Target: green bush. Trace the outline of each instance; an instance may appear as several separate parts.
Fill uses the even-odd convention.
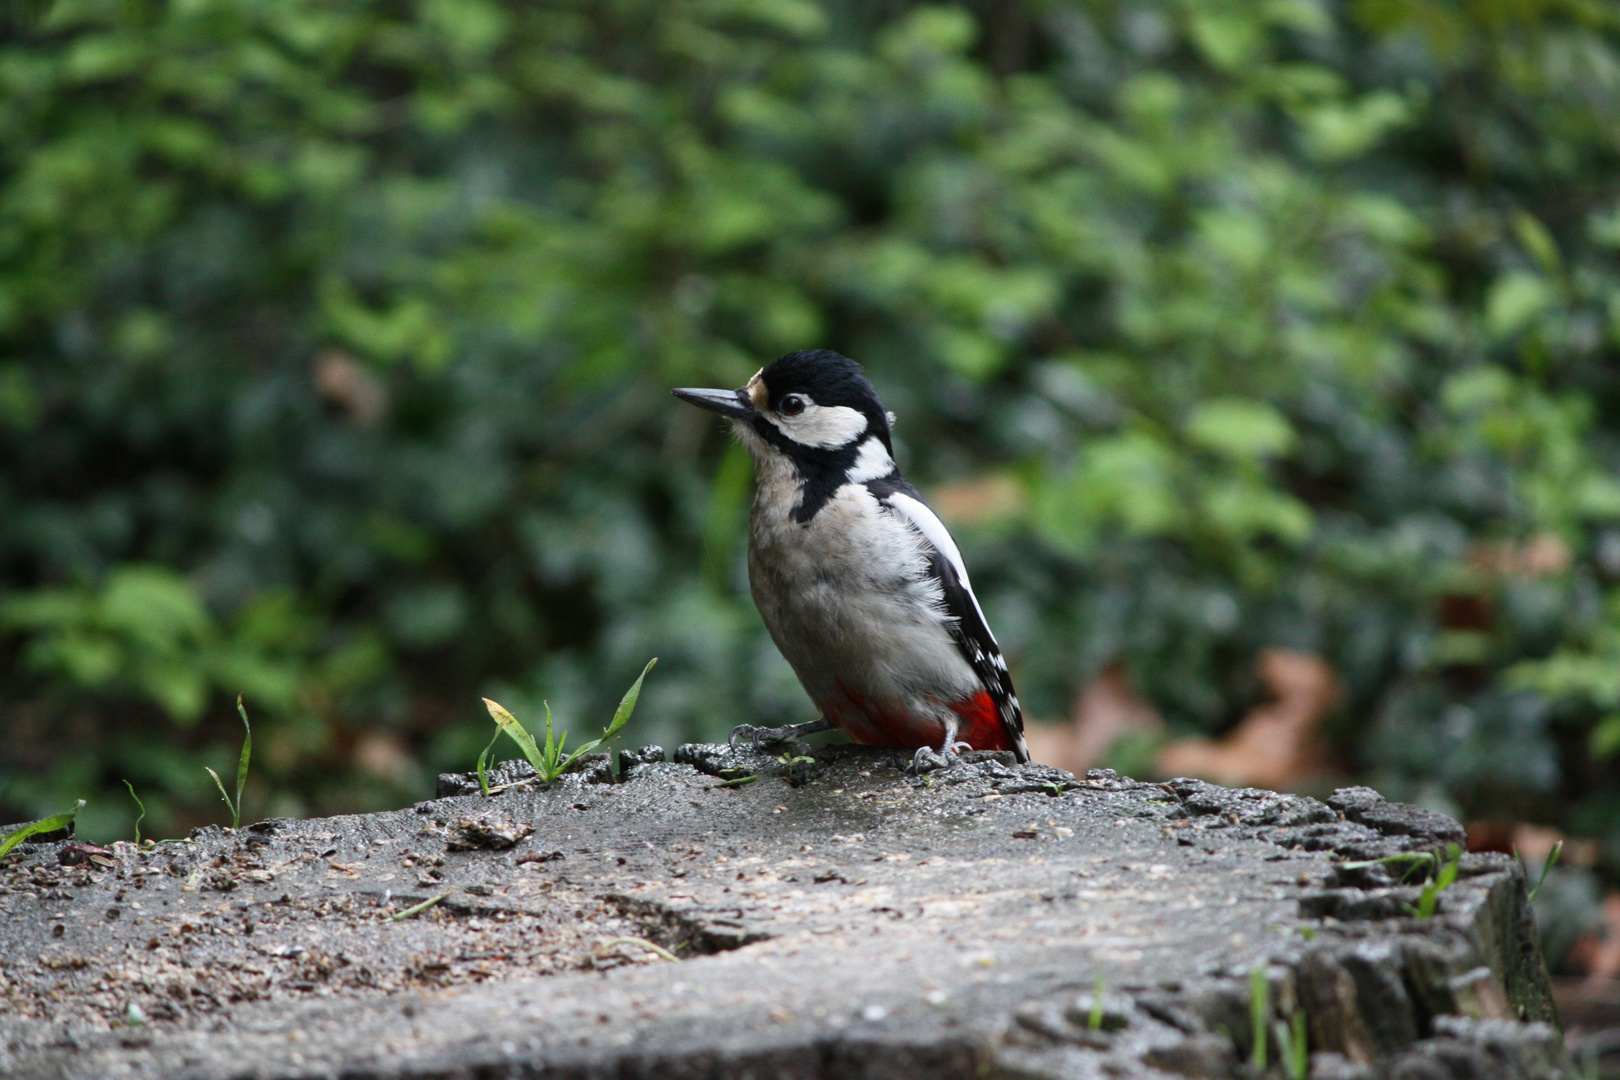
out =
[[[150,798],[154,832],[209,812],[201,763],[232,760],[232,696],[245,691],[259,736],[247,813],[364,807],[422,792],[424,767],[469,766],[481,742],[480,693],[532,714],[548,696],[565,727],[605,713],[646,655],[665,657],[636,724],[650,741],[718,734],[739,721],[804,719],[807,706],[749,608],[738,562],[749,470],[710,419],[670,401],[670,385],[735,385],[777,353],[829,345],[865,362],[894,411],[907,470],[926,488],[966,480],[947,503],[1031,714],[1056,718],[1087,676],[1117,658],[1173,722],[1218,732],[1250,705],[1255,651],[1282,644],[1325,655],[1349,688],[1337,735],[1348,760],[1391,793],[1620,829],[1601,793],[1620,745],[1620,377],[1620,14],[1591,0],[1320,4],[1305,0],[1102,0],[951,7],[745,0],[518,3],[204,0],[173,4],[84,1],[0,6],[0,582],[0,800],[31,813],[131,777]],[[111,799],[85,830],[116,828],[126,801]]]

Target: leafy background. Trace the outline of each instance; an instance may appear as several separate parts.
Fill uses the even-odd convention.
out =
[[[1557,873],[1567,939],[1594,932],[1620,831],[1620,79],[1620,10],[1602,0],[1047,0],[943,6],[845,0],[395,0],[9,0],[0,17],[0,818],[38,816],[86,795],[85,835],[128,836],[132,780],[160,836],[221,816],[203,765],[234,762],[238,691],[257,722],[249,816],[366,810],[424,796],[437,769],[467,768],[489,732],[480,693],[533,717],[543,697],[576,732],[600,724],[647,657],[660,655],[634,725],[648,743],[717,736],[736,723],[805,720],[807,704],[751,611],[739,556],[750,469],[711,418],[672,401],[670,385],[735,386],[780,352],[827,345],[865,362],[899,423],[901,460],[956,529],[1031,716],[1059,720],[1098,673],[1113,669],[1179,734],[1228,732],[1264,696],[1254,659],[1276,647],[1321,658],[1343,689],[1324,729],[1335,773],[1470,818],[1541,823],[1588,839],[1586,865]]]

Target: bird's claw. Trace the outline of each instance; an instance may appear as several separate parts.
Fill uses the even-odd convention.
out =
[[[962,763],[958,751],[974,749],[968,742],[958,740],[946,741],[942,748],[937,750],[928,746],[919,747],[915,753],[910,767],[913,772],[920,774],[954,767]]]

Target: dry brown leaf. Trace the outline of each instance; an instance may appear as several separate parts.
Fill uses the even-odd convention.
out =
[[[387,405],[387,392],[383,384],[371,370],[350,354],[334,349],[324,351],[315,359],[313,375],[314,385],[322,397],[344,411],[358,426],[368,427],[380,418]]]
[[[1162,730],[1162,721],[1156,709],[1131,686],[1122,664],[1116,662],[1106,667],[1083,688],[1075,703],[1069,724],[1031,723],[1025,733],[1034,760],[1079,774],[1099,763],[1112,745],[1122,736],[1138,733],[1156,733]]]
[[[1288,650],[1270,649],[1261,652],[1258,673],[1275,700],[1252,710],[1238,726],[1220,739],[1186,738],[1168,744],[1156,760],[1159,771],[1166,775],[1199,777],[1227,785],[1288,789],[1296,786],[1307,776],[1325,771],[1328,763],[1316,730],[1339,699],[1339,682],[1331,667],[1317,655]]]
[[[1016,479],[1004,474],[991,474],[930,489],[928,502],[944,521],[958,525],[965,525],[1014,516],[1022,511],[1026,502],[1023,489]]]
[[[1483,546],[1474,550],[1471,561],[1481,569],[1505,576],[1535,577],[1559,574],[1568,569],[1572,560],[1572,552],[1563,539],[1553,533],[1539,533],[1520,543],[1510,542]]]
[[[354,766],[370,776],[404,784],[414,778],[418,765],[402,738],[393,732],[372,730],[361,734],[354,743],[351,759]]]

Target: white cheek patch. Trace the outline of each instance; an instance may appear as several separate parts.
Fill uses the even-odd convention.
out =
[[[895,470],[895,464],[879,437],[869,435],[861,444],[855,461],[847,474],[847,480],[857,483],[863,483],[887,476]]]
[[[797,443],[823,449],[835,449],[849,444],[866,432],[868,425],[867,417],[858,410],[845,406],[819,406],[807,401],[804,411],[796,416],[784,417],[765,413],[766,418]]]

